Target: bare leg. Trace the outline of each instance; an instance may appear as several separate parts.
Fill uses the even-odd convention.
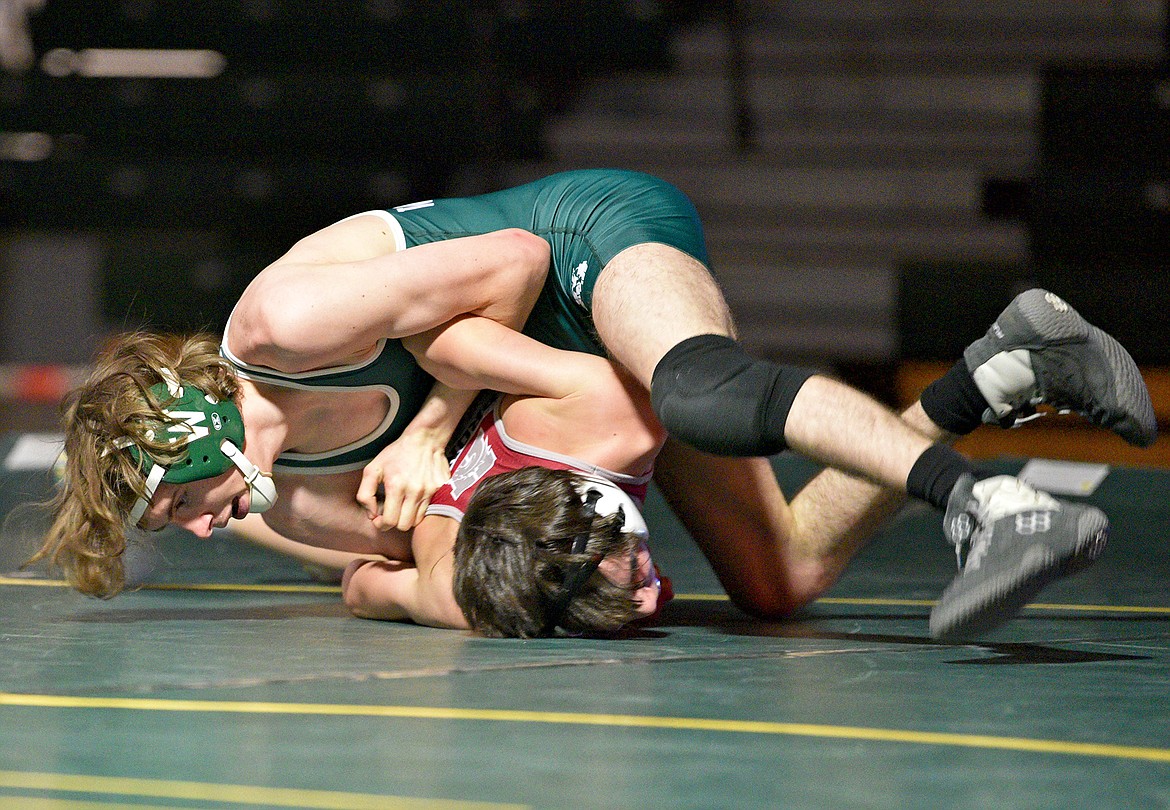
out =
[[[788,503],[779,487],[767,458],[719,458],[670,440],[660,456],[654,481],[709,561],[732,601],[745,611],[758,616],[782,617],[821,596],[839,577],[847,565],[885,520],[906,501],[903,492],[830,467],[817,475]],[[906,427],[919,430],[924,438],[952,439],[928,419],[917,403],[902,415]]]
[[[904,490],[909,471],[921,454],[934,443],[929,437],[917,431],[894,413],[867,395],[840,382],[826,377],[814,376],[807,381],[796,396],[786,424],[785,440],[793,451],[827,465],[862,475],[886,486]]]
[[[963,360],[928,390],[927,409],[920,402],[900,420],[864,395],[838,383],[751,359],[727,336],[695,337],[667,350],[653,376],[656,408],[673,434],[718,452],[767,454],[784,445],[836,468],[820,476],[789,505],[761,481],[757,462],[709,458],[693,452],[682,467],[659,476],[666,492],[736,603],[756,614],[781,615],[818,596],[834,581],[880,521],[899,505],[906,490],[947,510],[946,537],[960,549],[967,543],[979,551],[944,592],[931,615],[931,635],[950,640],[981,633],[1007,621],[1045,584],[1094,562],[1108,535],[1108,518],[1096,507],[1058,501],[1006,475],[976,482],[970,463],[945,445],[943,429],[970,430],[982,422],[990,405],[999,416],[1036,401],[1075,407],[1137,444],[1149,444],[1156,435],[1148,396],[1127,353],[1106,335],[1088,325],[1061,299],[1043,291],[1028,291],[1013,301],[985,337],[968,348]],[[1024,532],[1015,517],[1029,510],[1046,517],[1043,530]],[[628,323],[620,339],[647,328],[645,318]],[[638,289],[631,289],[628,307],[638,312]],[[674,297],[650,311],[660,314],[671,309]],[[676,310],[684,315],[697,310],[690,302]],[[668,277],[660,277],[655,293],[668,288]]]
[[[941,432],[916,406],[902,419],[867,395],[829,378],[813,377],[800,389],[789,415],[784,438],[796,452],[865,477],[830,469],[819,475],[789,504],[779,488],[768,459],[722,457],[703,453],[679,442],[669,441],[658,461],[656,483],[708,559],[731,598],[745,610],[760,615],[784,615],[822,594],[876,529],[901,503],[909,468]],[[718,286],[703,264],[667,245],[645,244],[626,249],[607,265],[594,290],[593,313],[601,338],[612,354],[649,388],[657,362],[675,345],[695,335],[712,334],[734,337],[732,318]]]
[[[728,595],[737,606],[753,615],[775,617],[786,615],[800,605],[800,594],[808,589],[791,553],[794,544],[795,516],[780,489],[769,461],[764,458],[734,458],[709,455],[674,440],[667,440],[656,465],[655,483],[709,562]]]
[[[793,538],[792,557],[803,564],[817,566],[821,586],[804,595],[804,601],[810,601],[839,577],[848,563],[869,540],[882,523],[902,506],[907,497],[900,488],[882,486],[837,469],[828,468],[815,477],[793,498],[792,507],[796,529]],[[929,442],[952,442],[956,437],[943,431],[928,418],[918,402],[902,413],[900,422]]]
[[[695,335],[714,334],[735,337],[731,316],[718,285],[700,262],[674,248],[660,244],[643,244],[626,249],[611,261],[598,279],[593,298],[594,320],[603,341],[612,354],[649,389],[656,365],[673,346]],[[785,427],[785,440],[794,451],[828,465],[852,471],[891,487],[904,488],[910,469],[931,441],[905,424],[894,413],[864,393],[827,377],[813,377],[802,387],[793,404]]]
[[[595,286],[593,300],[593,319],[603,342],[616,359],[632,371],[635,377],[649,390],[655,367],[668,350],[687,338],[704,334],[715,334],[736,337],[732,317],[718,285],[705,266],[688,255],[667,245],[652,243],[632,246],[623,251],[606,265]]]

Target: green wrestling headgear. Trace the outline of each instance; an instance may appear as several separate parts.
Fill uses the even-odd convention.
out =
[[[129,515],[130,525],[136,525],[145,513],[160,482],[183,484],[215,477],[227,472],[234,465],[242,471],[250,493],[249,512],[261,513],[270,508],[278,498],[271,476],[263,473],[243,455],[242,448],[245,434],[242,416],[237,406],[229,400],[220,401],[192,385],[181,385],[171,373],[163,371],[164,382],[151,386],[151,392],[160,402],[167,403],[162,411],[176,422],[163,425],[161,429],[171,434],[170,444],[183,442],[186,457],[168,468],[157,462],[126,437],[117,443],[118,448],[128,448],[146,477],[145,495],[136,502]]]

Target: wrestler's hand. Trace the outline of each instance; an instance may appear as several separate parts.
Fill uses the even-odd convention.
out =
[[[432,495],[450,476],[449,465],[444,454],[445,447],[426,431],[405,432],[399,439],[385,448],[365,467],[356,496],[358,503],[365,508],[375,527],[381,531],[396,529],[407,532],[422,520]]]

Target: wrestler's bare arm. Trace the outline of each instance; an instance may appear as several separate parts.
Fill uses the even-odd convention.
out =
[[[233,520],[230,524],[232,534],[253,544],[295,559],[306,565],[341,572],[350,563],[356,560],[363,561],[386,558],[379,555],[360,554],[312,545],[292,540],[278,533],[265,522],[263,516],[258,514],[251,514],[241,519]]]
[[[453,386],[477,386],[516,395],[520,399],[507,401],[505,419],[510,434],[520,441],[551,451],[567,454],[613,470],[638,475],[650,466],[666,435],[652,409],[647,391],[627,372],[604,357],[552,348],[485,318],[466,317],[402,342],[419,360],[420,364],[437,378]]]
[[[244,361],[292,373],[351,362],[368,354],[379,339],[403,337],[431,329],[461,314],[474,313],[517,328],[526,319],[545,281],[551,256],[546,241],[528,232],[512,229],[396,250],[386,222],[377,216],[364,216],[339,222],[301,240],[289,252],[258,274],[243,293],[231,317],[230,349]]]
[[[406,600],[398,597],[399,591],[410,589],[412,580],[417,580],[417,569],[397,563],[388,562],[380,565],[370,561],[353,561],[345,570],[342,581],[342,593],[344,602],[352,614],[360,618],[393,621],[405,621],[410,619],[410,614],[405,605]]]
[[[355,501],[354,495],[361,479],[361,470],[324,475],[292,475],[284,472],[278,475],[277,484],[282,494],[274,506],[260,516],[272,530],[290,540],[315,546],[364,555],[378,555],[391,559],[409,561],[413,560],[410,533],[393,530],[380,530],[374,526],[365,509]]]
[[[488,319],[479,317],[460,317],[428,331],[403,339],[403,345],[414,354],[422,367],[438,379],[455,388],[490,389],[510,394],[564,399],[590,389],[596,376],[613,374],[612,365],[604,359],[593,355],[556,349]]]
[[[434,627],[468,629],[468,625],[453,596],[453,555],[450,551],[458,525],[452,519],[429,515],[414,533],[422,546],[416,550],[420,556],[413,567],[386,561],[355,561],[346,568],[342,586],[344,602],[354,615],[364,618],[388,620],[408,620]]]
[[[256,277],[237,302],[225,340],[235,355],[246,362],[291,373],[355,362],[368,357],[379,339],[400,337],[433,327],[463,313],[476,313],[518,329],[530,313],[547,274],[550,253],[546,241],[532,234],[514,229],[398,250],[389,225],[381,216],[369,215],[343,220],[305,238]],[[356,495],[378,530],[407,530],[421,519],[432,492],[447,479],[442,450],[473,395],[436,385],[427,403],[395,442],[383,450],[368,467]],[[374,502],[379,488],[385,492],[380,505]]]
[[[402,342],[436,378],[453,386],[485,387],[521,396],[506,414],[510,431],[518,439],[615,469],[641,473],[662,441],[661,429],[650,414],[645,392],[634,380],[622,376],[608,360],[592,355],[553,349],[492,321],[468,316]],[[355,563],[347,569],[343,587],[344,599],[354,614],[366,618],[413,621],[440,627],[467,627],[452,594],[453,549],[457,523],[447,518],[429,515],[412,534],[413,568],[387,563]]]

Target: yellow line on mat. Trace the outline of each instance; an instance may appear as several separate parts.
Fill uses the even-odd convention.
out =
[[[228,592],[328,594],[340,594],[340,587],[335,585],[315,584],[259,584],[237,583],[158,583],[142,585],[138,590]],[[1025,609],[1037,610],[1126,613],[1139,614],[1170,615],[1170,606],[1140,606],[1046,603],[1029,603]],[[831,605],[920,607],[930,607],[935,604],[935,600],[924,600],[869,597],[861,598],[827,597],[816,600],[816,604]],[[0,586],[68,587],[64,580],[0,576]],[[676,594],[674,598],[683,601],[728,601],[726,594]]]
[[[1056,603],[1030,603],[1024,608],[1034,610],[1131,613],[1138,614],[1170,614],[1170,606],[1140,606]],[[935,604],[935,600],[918,600],[883,598],[823,598],[816,600],[818,604],[830,605],[931,607]]]
[[[436,720],[558,724],[795,736],[991,749],[1116,758],[1170,763],[1170,749],[1097,743],[881,728],[705,718],[515,710],[477,709],[443,707],[261,702],[72,696],[0,692],[0,706],[251,714],[337,716]]]
[[[11,586],[52,587],[66,587],[66,582],[59,580],[55,580],[35,578],[11,577],[0,577],[0,585]]]
[[[143,585],[131,590],[189,591],[244,592],[273,593],[307,593],[340,594],[340,587],[336,585],[294,584],[201,583],[157,583]],[[22,586],[68,588],[68,583],[62,580],[33,578],[9,577],[0,576],[0,586]]]
[[[375,808],[387,808],[417,810],[424,808],[455,809],[469,808],[519,808],[523,805],[413,798],[346,792],[280,788],[124,777],[10,771],[0,770],[0,788],[158,798],[189,801],[206,801],[234,805],[255,805],[271,807],[301,807],[322,810],[365,810]],[[3,796],[5,803],[11,798]]]
[[[196,583],[191,584],[181,583],[173,584],[150,584],[141,586],[140,590],[183,591],[261,592],[282,593],[302,593],[341,594],[340,586],[332,585],[290,584],[285,585],[271,584]]]
[[[126,807],[121,799],[88,801],[72,799],[24,796],[4,795],[2,799],[5,810],[109,810],[116,807]],[[143,804],[135,802],[132,810],[178,810],[177,806],[173,805]]]

